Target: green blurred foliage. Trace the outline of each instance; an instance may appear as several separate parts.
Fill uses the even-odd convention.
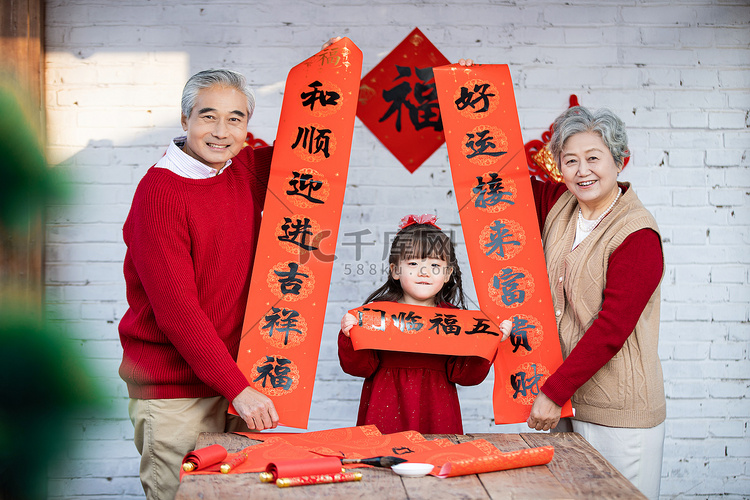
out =
[[[69,343],[42,321],[7,310],[0,312],[0,402],[0,498],[33,500],[46,498],[47,469],[52,462],[61,458],[70,444],[70,419],[89,409],[94,409],[99,403],[98,390],[93,379]]]
[[[47,471],[53,461],[64,458],[64,452],[70,445],[71,418],[96,408],[100,400],[95,381],[86,371],[85,362],[72,350],[72,344],[35,313],[36,308],[21,302],[0,282],[0,346],[0,500],[41,500],[47,498]],[[46,203],[63,199],[66,193],[65,183],[58,171],[48,166],[39,136],[24,110],[24,97],[18,82],[0,74],[0,239],[11,239],[11,235],[26,228],[30,221],[42,215]]]
[[[9,229],[26,226],[30,218],[40,213],[46,203],[63,198],[67,193],[66,184],[59,171],[48,166],[43,150],[39,134],[32,125],[22,105],[26,100],[20,85],[16,80],[7,75],[0,75],[0,226]]]

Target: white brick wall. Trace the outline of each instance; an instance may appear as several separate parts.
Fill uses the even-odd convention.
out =
[[[141,498],[137,456],[127,415],[126,388],[116,375],[121,353],[115,327],[126,308],[121,267],[124,253],[120,232],[136,183],[163,152],[168,140],[179,133],[179,94],[187,76],[208,67],[229,67],[245,72],[257,90],[258,108],[249,128],[267,141],[274,139],[286,74],[291,67],[313,54],[330,35],[347,35],[363,50],[365,73],[417,25],[452,62],[467,56],[481,62],[510,64],[525,140],[538,139],[575,92],[583,105],[612,107],[629,126],[633,158],[624,173],[660,223],[667,265],[664,281],[660,354],[663,360],[668,407],[662,486],[662,498],[750,497],[750,440],[747,427],[750,411],[749,309],[750,215],[749,207],[750,11],[745,0],[619,1],[523,2],[488,0],[427,1],[249,1],[47,0],[47,89],[49,157],[69,173],[76,191],[68,205],[50,209],[47,236],[47,293],[49,314],[100,380],[106,396],[102,409],[76,422],[75,446],[51,470],[50,498]],[[445,229],[459,229],[444,146],[412,175],[357,121],[341,234],[368,228],[376,245],[363,247],[359,262],[352,246],[338,246],[309,429],[354,425],[361,382],[341,373],[335,349],[336,325],[344,309],[360,303],[382,277],[369,274],[369,264],[382,265],[383,232],[392,231],[405,213],[436,212]],[[460,390],[466,431],[524,431],[524,426],[494,426],[491,421],[491,378],[480,386]],[[466,258],[462,257],[467,287],[473,294]],[[364,276],[356,276],[356,265],[365,264]]]

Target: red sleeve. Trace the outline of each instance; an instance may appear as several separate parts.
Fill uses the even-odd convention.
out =
[[[272,146],[264,146],[255,148],[248,146],[242,148],[233,161],[236,160],[247,165],[250,172],[251,191],[254,198],[259,207],[263,208],[265,199],[270,172],[271,163],[274,147]]]
[[[493,362],[478,356],[450,356],[446,364],[447,375],[449,381],[455,384],[466,386],[471,386],[480,384],[487,376]]]
[[[538,219],[540,232],[543,229],[547,215],[553,206],[567,189],[566,184],[548,181],[541,181],[531,176],[531,183]]]
[[[253,185],[253,194],[259,204],[258,207],[264,207],[265,196],[267,191],[267,187],[270,174],[270,170],[273,151],[273,146],[267,146],[254,149],[255,160],[254,163],[255,168],[254,170],[256,182]]]
[[[199,378],[206,384],[231,401],[249,384],[228,351],[209,318],[201,307],[191,255],[191,244],[187,221],[186,204],[179,193],[151,184],[133,203],[127,244],[135,269],[152,308],[156,323]]]
[[[642,229],[628,236],[610,257],[606,278],[606,286],[603,292],[604,297],[600,313],[558,370],[547,379],[541,390],[557,404],[561,406],[572,397],[573,393],[585,383],[613,357],[617,354],[633,331],[641,314],[660,282],[663,274],[663,256],[659,234],[650,229]]]
[[[367,349],[354,350],[351,339],[345,335],[340,330],[338,338],[338,353],[340,364],[344,372],[350,375],[367,378],[375,372],[379,365],[379,359],[375,350]]]

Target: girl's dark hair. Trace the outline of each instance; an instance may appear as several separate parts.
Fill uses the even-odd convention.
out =
[[[390,252],[389,261],[389,267],[397,266],[402,259],[420,259],[433,258],[445,260],[452,269],[449,281],[445,283],[435,298],[436,305],[446,302],[466,310],[461,273],[452,242],[448,236],[436,227],[430,224],[412,224],[399,231],[393,241]],[[390,271],[387,281],[367,298],[365,303],[376,301],[398,301],[404,296],[400,281],[394,279]]]

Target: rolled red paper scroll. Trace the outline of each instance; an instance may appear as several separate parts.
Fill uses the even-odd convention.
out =
[[[342,464],[340,459],[335,457],[326,457],[324,458],[276,461],[268,464],[265,471],[273,475],[272,480],[304,476],[336,474],[342,472]]]
[[[506,470],[531,466],[542,465],[549,463],[552,459],[554,455],[554,447],[549,446],[518,450],[511,452],[450,462],[445,463],[437,475],[441,478]]]
[[[221,445],[216,444],[193,451],[185,455],[183,459],[183,469],[187,472],[199,470],[221,462],[227,457],[227,450]],[[193,467],[189,466],[188,464],[193,464]]]
[[[316,475],[284,478],[280,478],[276,480],[277,487],[284,487],[319,484],[358,481],[362,479],[362,472],[346,472],[348,473],[343,473]]]
[[[239,465],[245,462],[248,456],[248,452],[244,451],[234,454],[232,454],[231,458],[226,459],[222,464],[220,468],[220,472],[226,474],[230,472],[234,469]]]

